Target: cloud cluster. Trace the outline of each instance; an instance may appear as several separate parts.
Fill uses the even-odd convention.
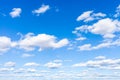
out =
[[[120,77],[120,73],[118,73],[120,69],[120,59],[108,59],[104,56],[98,56],[93,59],[95,60],[88,60],[88,61],[75,64],[67,66],[67,67],[72,70],[68,71],[68,69],[64,69],[64,72],[62,69],[62,71],[60,70],[57,68],[63,67],[62,60],[54,60],[43,65],[39,65],[42,67],[47,68],[45,67],[52,69],[50,70],[45,70],[41,69],[43,70],[40,69],[42,68],[36,67],[36,63],[38,67],[38,64],[39,63],[31,62],[25,63],[24,66],[17,68],[19,67],[9,66],[4,66],[4,65],[0,67],[0,77],[9,77],[9,76],[14,78],[18,78],[18,77],[26,79],[24,78],[30,78],[30,80],[33,76],[34,78],[34,79],[38,77],[40,80],[40,78],[49,79],[53,79],[51,80],[58,79],[85,79],[89,78],[91,79],[100,78],[98,79],[103,78],[101,79],[106,78],[118,78]],[[75,71],[79,69],[75,67],[82,67],[86,68],[83,70],[77,71]],[[3,64],[11,65],[16,62],[10,62],[12,61],[8,62],[7,62]],[[103,73],[103,72],[101,73],[102,70],[109,70],[109,73]],[[58,69],[56,72],[56,70],[53,71],[53,69]],[[100,69],[99,70],[99,71],[96,70]]]
[[[95,57],[95,60],[90,60],[86,62],[75,64],[74,63],[73,67],[84,67],[93,68],[106,69],[115,69],[120,70],[120,59],[108,59],[104,57],[103,59],[103,55],[102,58],[96,59]],[[100,56],[99,55],[99,57],[100,57]],[[97,56],[97,58],[98,58],[98,57]]]
[[[109,48],[113,46],[120,46],[120,39],[118,39],[114,41],[109,41],[101,43],[95,46],[92,46],[92,44],[85,44],[77,47],[81,50],[92,50],[104,48]]]
[[[38,51],[39,51],[49,48],[54,48],[52,49],[60,48],[65,46],[69,43],[68,39],[65,38],[61,40],[57,41],[57,38],[55,36],[46,34],[38,34],[36,37],[33,33],[29,33],[27,34],[21,39],[17,41],[11,41],[11,39],[5,36],[1,36],[0,39],[0,44],[1,42],[0,47],[0,51],[1,53],[4,52],[8,51],[10,48],[14,48],[23,49],[27,51],[32,51],[36,49],[34,48],[39,48]],[[27,56],[29,55],[25,55],[23,56]]]

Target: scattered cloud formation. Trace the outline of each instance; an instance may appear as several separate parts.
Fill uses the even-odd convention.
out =
[[[13,11],[9,13],[12,18],[19,17],[20,17],[21,11],[22,13],[22,9],[20,8],[14,8],[11,10]]]
[[[113,46],[120,46],[120,39],[118,39],[114,41],[107,41],[99,44],[95,46],[92,46],[92,44],[85,44],[77,47],[81,50],[94,50],[104,48],[109,48]]]
[[[50,6],[48,5],[42,5],[40,8],[33,11],[32,12],[38,16],[39,16],[39,15],[44,13],[50,9]]]
[[[106,69],[114,69],[112,70],[117,69],[119,70],[120,68],[120,59],[108,59],[104,57],[105,58],[100,59],[90,60],[86,62],[75,64],[74,63],[73,67],[84,67],[93,68]],[[100,56],[99,55],[99,57],[100,57]]]

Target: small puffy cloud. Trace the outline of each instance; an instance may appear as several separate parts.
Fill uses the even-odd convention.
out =
[[[6,67],[13,67],[17,64],[15,62],[9,61],[11,62],[7,62],[3,65]]]
[[[33,11],[32,11],[35,15],[36,13],[38,17],[39,15],[44,13],[50,9],[50,6],[48,5],[42,5],[40,8]]]
[[[35,67],[39,66],[40,64],[34,62],[30,62],[25,64],[24,65],[24,66]]]
[[[9,13],[12,18],[19,17],[22,11],[22,9],[20,8],[14,8],[13,7],[12,12]]]
[[[82,63],[74,64],[73,67],[88,67],[93,68],[106,69],[120,69],[120,59],[108,59],[104,58],[104,59],[90,60],[86,62]]]
[[[9,38],[5,36],[0,36],[0,53],[8,51],[10,48],[12,43],[10,38]]]
[[[45,66],[51,69],[56,69],[62,66],[62,63],[53,62],[49,62],[44,65]]]
[[[92,21],[98,19],[100,19],[106,16],[106,14],[100,12],[98,13],[93,13],[93,11],[87,11],[85,12],[84,12],[79,16],[78,17],[76,20],[79,21],[83,20],[85,22]]]
[[[23,54],[22,55],[23,58],[31,57],[35,56],[32,54],[25,53]]]
[[[32,35],[28,33],[29,34],[25,35],[25,37],[18,42],[18,44],[19,48],[26,49],[24,50],[30,51],[34,50],[36,46],[37,48],[38,46],[39,50],[42,50],[48,48],[60,48],[67,45],[69,42],[67,38],[66,40],[66,38],[59,41],[57,41],[55,36],[51,35],[43,34],[39,34],[36,36]]]

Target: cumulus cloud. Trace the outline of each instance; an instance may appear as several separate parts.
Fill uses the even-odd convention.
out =
[[[39,15],[44,13],[50,9],[50,6],[48,5],[42,5],[40,8],[33,11],[32,11],[35,15],[36,13],[38,17]]]
[[[8,51],[8,50],[12,48],[23,49],[27,51],[32,51],[36,49],[37,48],[39,48],[38,51],[41,51],[45,49],[50,48],[54,49],[63,47],[69,44],[68,38],[67,40],[66,38],[59,40],[56,39],[58,38],[53,35],[43,34],[38,34],[36,37],[33,33],[29,33],[27,34],[21,38],[22,39],[16,41],[12,41],[11,38],[4,36],[0,36],[0,52],[1,54]],[[30,57],[35,55],[26,54],[23,54],[22,57]]]
[[[14,8],[13,7],[12,12],[9,13],[12,18],[19,17],[22,11],[22,9],[20,8]]]
[[[43,34],[39,34],[36,36],[32,35],[29,33],[26,35],[25,36],[22,40],[21,39],[18,43],[19,48],[26,49],[24,50],[31,51],[35,49],[35,47],[38,47],[40,51],[41,50],[48,48],[55,48],[53,49],[58,48],[60,48],[67,45],[69,42],[67,38],[66,40],[66,38],[61,40],[57,42],[56,37],[52,35]]]
[[[99,20],[99,21],[91,26],[88,27],[90,27],[90,31],[95,34],[98,34],[103,35],[104,38],[111,38],[115,37],[114,33],[118,30],[118,27],[120,27],[120,25],[117,25],[120,23],[118,21],[107,18],[105,19]]]
[[[106,14],[100,12],[98,13],[93,13],[93,11],[85,11],[87,12],[83,12],[80,16],[78,16],[76,20],[78,21],[82,21],[83,20],[85,22],[91,21],[95,20],[100,19],[106,16]]]
[[[30,62],[23,65],[26,66],[30,66],[28,67],[32,66],[30,67],[36,67],[41,65],[39,64],[34,62]]]
[[[2,53],[8,51],[10,48],[12,43],[11,39],[5,36],[0,36],[0,53]]]
[[[73,67],[86,67],[93,68],[106,69],[120,69],[120,59],[108,59],[104,58],[104,59],[90,60],[86,62],[74,64]]]
[[[114,38],[116,36],[115,33],[120,31],[120,21],[116,20],[113,20],[109,18],[104,18],[106,19],[102,19],[92,25],[83,25],[74,29],[76,30],[74,32],[78,33],[76,32],[80,33],[78,32],[86,32],[84,33],[90,32],[94,34],[100,35],[104,38]]]

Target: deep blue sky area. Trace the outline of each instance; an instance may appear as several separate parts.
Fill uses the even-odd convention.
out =
[[[76,21],[77,16],[79,16],[82,12],[90,10],[95,10],[95,12],[100,12],[102,11],[104,13],[114,13],[115,7],[113,7],[119,5],[119,0],[109,0],[111,1],[106,0],[100,1],[102,0],[93,1],[87,0],[73,0],[69,1],[55,0],[33,0],[35,1],[29,0],[10,0],[12,1],[1,0],[0,5],[1,5],[0,8],[1,13],[3,13],[7,15],[4,17],[1,16],[0,26],[3,28],[1,29],[3,33],[2,34],[6,33],[6,30],[9,32],[9,31],[15,34],[15,33],[20,32],[24,34],[29,33],[27,32],[41,33],[55,34],[57,35],[70,37],[71,32],[74,28],[75,27],[81,25],[81,23]],[[32,14],[32,10],[37,9],[43,4],[48,4],[50,5],[50,9],[47,13],[43,14],[39,17],[34,16],[34,14]],[[15,8],[13,7],[20,8],[18,7],[22,8],[22,12],[21,17],[14,19],[13,19],[9,16],[9,12],[10,12],[12,8]],[[56,12],[56,9],[60,10],[58,11],[60,12]],[[111,15],[113,14],[108,14]],[[62,30],[63,32],[60,31]],[[3,32],[4,30],[5,32]]]

